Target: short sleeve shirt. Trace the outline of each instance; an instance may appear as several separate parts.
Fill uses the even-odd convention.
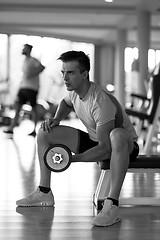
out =
[[[28,71],[29,73],[32,68],[38,68],[41,63],[36,59],[32,57],[28,58],[27,57],[24,61],[22,69],[23,73],[22,81],[21,86],[21,88],[28,88],[33,90],[38,91],[39,87],[39,74],[35,75],[34,77],[30,78],[27,77]]]
[[[105,90],[99,86],[92,82],[91,81],[91,85],[85,97],[82,99],[79,98],[78,94],[75,93],[75,91],[71,91],[65,99],[66,103],[69,105],[73,105],[75,112],[77,116],[83,123],[86,127],[89,135],[92,140],[97,141],[96,131],[96,127],[105,124],[110,121],[112,120],[116,120],[117,116],[117,107],[113,101],[113,97]],[[137,138],[134,128],[130,122],[129,118],[128,117],[120,106],[120,103],[119,106],[121,108],[122,122],[123,127],[126,127],[133,134],[133,138]]]

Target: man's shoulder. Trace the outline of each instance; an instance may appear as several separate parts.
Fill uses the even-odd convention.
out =
[[[109,94],[107,90],[108,89],[106,89],[98,84],[93,82],[92,84],[91,82],[91,89],[92,87],[91,93],[92,91],[92,96],[94,99],[96,98],[100,99],[99,98],[101,99],[102,98],[107,98],[108,100],[108,94]]]
[[[31,55],[29,61],[33,63],[34,64],[40,64],[40,61],[36,58],[32,56]]]

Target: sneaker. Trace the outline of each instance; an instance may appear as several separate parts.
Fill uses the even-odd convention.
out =
[[[34,206],[32,207],[41,206],[53,206],[55,204],[54,197],[52,191],[50,191],[50,192],[46,194],[40,191],[39,186],[35,191],[28,195],[27,197],[17,201],[16,204],[19,206],[26,207],[30,207]]]
[[[113,205],[112,201],[108,199],[107,198],[104,202],[103,208],[102,209],[97,216],[93,219],[91,223],[96,226],[109,226],[114,224],[120,221],[119,211],[119,207],[118,207],[115,205]]]
[[[34,131],[32,131],[32,132],[28,134],[28,136],[32,136],[35,137],[36,136],[36,132]]]
[[[8,130],[4,130],[3,132],[9,134],[13,134],[13,130],[9,130],[8,128]]]

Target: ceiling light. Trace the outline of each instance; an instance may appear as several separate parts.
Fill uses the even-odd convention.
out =
[[[110,3],[114,1],[115,0],[105,0],[105,2]]]

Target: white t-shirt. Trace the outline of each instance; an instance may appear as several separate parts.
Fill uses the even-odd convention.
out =
[[[128,115],[126,113],[122,107],[113,95],[109,94],[107,90],[101,87],[95,83],[91,81],[91,85],[86,95],[83,99],[80,99],[78,95],[73,91],[69,92],[67,97],[65,99],[66,103],[71,106],[72,105],[73,105],[75,112],[77,116],[83,123],[86,127],[89,135],[92,140],[97,141],[96,131],[96,127],[105,124],[111,120],[115,120],[115,123],[116,127],[123,127],[129,131],[132,135],[134,140],[136,141],[137,139],[137,135],[133,126],[129,119]]]
[[[27,75],[31,70],[33,68],[38,68],[41,63],[36,59],[32,57],[28,58],[25,58],[22,69],[23,73],[21,85],[21,88],[28,88],[33,90],[38,91],[39,87],[39,74],[38,74],[33,77],[27,77]]]

